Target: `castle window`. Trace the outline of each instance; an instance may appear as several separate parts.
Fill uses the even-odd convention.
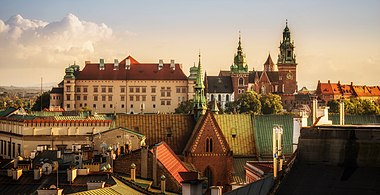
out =
[[[226,97],[226,101],[229,102],[230,101],[230,97],[227,93]]]
[[[291,57],[291,50],[287,50],[287,57]]]
[[[218,96],[218,100],[220,103],[222,99],[220,93]]]
[[[206,138],[205,148],[206,152],[213,152],[213,142],[212,138]]]
[[[244,80],[241,76],[239,79],[239,86],[243,86],[244,84]]]

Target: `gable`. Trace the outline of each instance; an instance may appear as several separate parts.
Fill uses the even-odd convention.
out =
[[[211,112],[206,112],[206,113],[198,122],[189,141],[186,146],[184,151],[186,152],[195,153],[205,153],[205,140],[211,138],[213,143],[213,151],[210,153],[226,153],[230,151],[230,148],[215,118]]]

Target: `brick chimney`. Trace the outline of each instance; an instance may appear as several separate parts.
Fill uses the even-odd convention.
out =
[[[147,146],[141,146],[141,177],[145,179],[149,178],[148,177],[148,151]]]

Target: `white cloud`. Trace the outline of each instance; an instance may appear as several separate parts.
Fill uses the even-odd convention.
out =
[[[64,73],[64,69],[68,64],[76,61],[80,64],[92,57],[100,58],[100,56],[106,56],[118,49],[114,45],[116,40],[113,34],[113,30],[104,23],[98,24],[93,22],[81,20],[73,14],[69,14],[59,21],[48,22],[37,20],[24,18],[20,15],[13,16],[6,21],[0,20],[0,67],[3,71],[0,71],[0,85],[27,85],[28,82],[34,82],[43,77],[50,81],[56,81],[61,79]],[[20,75],[16,78],[14,75]],[[104,53],[105,49],[108,53]]]

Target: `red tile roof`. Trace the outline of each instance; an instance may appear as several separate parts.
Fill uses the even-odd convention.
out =
[[[341,91],[343,94],[344,95],[353,95],[354,93],[351,87],[351,85],[345,85],[341,84],[340,87],[341,87]]]
[[[321,94],[328,95],[336,95],[341,94],[339,87],[340,86],[336,83],[318,83],[317,89]]]
[[[353,86],[353,88],[357,96],[380,96],[380,90],[378,86]]]
[[[155,146],[157,149],[157,158],[160,163],[165,167],[176,180],[180,183],[184,180],[183,179],[180,175],[179,172],[188,172],[190,171],[184,164],[177,156],[173,151],[165,142],[161,142]]]
[[[105,63],[105,67],[103,71],[99,69],[99,63],[87,63],[81,72],[80,70],[76,77],[77,80],[140,80],[187,80],[187,76],[183,72],[180,64],[175,64],[175,69],[171,69],[170,64],[163,64],[163,68],[160,70],[158,70],[158,63],[140,63],[132,57],[128,55],[128,57],[120,62],[118,70],[114,70],[114,63]],[[126,71],[126,59],[130,59],[130,69]]]

